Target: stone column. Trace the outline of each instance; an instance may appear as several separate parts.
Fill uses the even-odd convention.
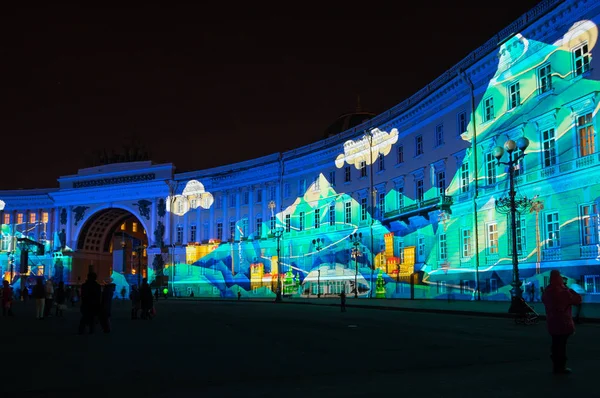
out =
[[[154,232],[156,229],[158,216],[157,215],[157,204],[159,199],[155,197],[152,201],[151,209],[151,213],[149,225],[149,230],[146,231],[147,236],[148,240],[148,246],[156,245],[159,243],[155,241]]]

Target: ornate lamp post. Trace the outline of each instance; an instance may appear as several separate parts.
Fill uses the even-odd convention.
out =
[[[521,304],[523,291],[521,287],[522,283],[519,277],[517,242],[517,223],[516,219],[517,213],[529,207],[530,201],[525,197],[516,198],[515,185],[515,167],[521,159],[525,156],[524,152],[529,144],[529,140],[524,137],[520,137],[517,141],[509,140],[504,144],[504,149],[500,146],[495,147],[493,154],[499,164],[503,164],[508,166],[509,182],[509,197],[499,198],[496,202],[496,208],[499,213],[510,214],[510,222],[512,241],[512,254],[513,276],[511,295],[511,305],[509,309],[509,313],[520,313],[522,308]],[[505,149],[508,154],[508,162],[501,162],[500,160],[504,154]],[[517,147],[522,153],[513,153]]]
[[[357,281],[358,277],[358,258],[360,254],[359,246],[361,245],[362,233],[354,233],[349,235],[350,240],[354,247],[352,250],[352,255],[355,260],[355,298],[358,298],[358,285]]]
[[[318,253],[322,248],[323,243],[324,245],[324,239],[320,238],[318,238],[312,241],[312,242]],[[320,282],[320,265],[318,268],[318,284],[317,282],[318,292],[317,297],[319,298],[321,297]]]
[[[277,280],[276,297],[275,302],[282,302],[281,287],[281,273],[279,269],[280,264],[280,242],[284,231],[285,230],[281,227],[272,230],[272,233],[276,240],[277,244],[277,260],[278,264],[277,271]]]

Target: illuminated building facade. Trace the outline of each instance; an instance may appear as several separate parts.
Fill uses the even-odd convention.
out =
[[[507,170],[495,162],[494,147],[523,136],[532,142],[515,172],[517,192],[527,205],[520,208],[516,235],[520,272],[526,299],[548,283],[549,270],[556,268],[587,291],[585,301],[600,301],[600,156],[597,130],[600,89],[599,73],[592,55],[597,42],[600,7],[599,2],[547,0],[539,4],[422,90],[381,115],[353,115],[367,121],[338,132],[330,130],[322,141],[287,152],[205,170],[175,174],[172,164],[155,165],[150,162],[120,163],[80,170],[77,175],[61,177],[57,190],[3,191],[1,266],[5,278],[19,277],[19,246],[13,239],[25,237],[46,244],[46,255],[30,256],[33,274],[57,278],[56,263],[60,258],[62,279],[76,284],[92,268],[103,278],[111,275],[127,286],[136,282],[134,271],[169,284],[172,291],[180,295],[233,297],[237,294],[274,297],[279,279],[284,294],[310,297],[338,295],[343,290],[351,296],[389,298],[439,298],[508,300],[512,271],[508,217],[495,209],[497,200],[508,195]],[[120,259],[118,230],[126,219],[144,231],[132,246],[141,247],[146,256],[141,268]],[[283,230],[278,259],[273,231]],[[357,252],[348,236],[362,233]],[[348,127],[347,118],[334,125]]]

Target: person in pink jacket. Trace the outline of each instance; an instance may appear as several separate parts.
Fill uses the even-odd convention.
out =
[[[550,276],[550,285],[545,289],[542,299],[545,306],[548,331],[552,338],[551,352],[551,356],[553,363],[553,372],[556,374],[566,374],[571,373],[571,369],[566,367],[567,356],[566,355],[566,346],[568,338],[574,333],[575,327],[572,315],[572,306],[580,304],[582,300],[581,296],[571,289],[566,286],[562,277],[558,270],[552,270]]]

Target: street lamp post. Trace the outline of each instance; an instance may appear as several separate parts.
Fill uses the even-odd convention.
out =
[[[281,285],[281,273],[279,269],[280,263],[281,265],[280,258],[280,243],[284,230],[284,229],[280,227],[273,230],[272,232],[277,242],[277,261],[278,265],[277,270],[277,280],[276,297],[275,302],[282,302]]]
[[[517,223],[516,218],[517,208],[523,208],[529,204],[529,200],[525,197],[516,198],[515,185],[515,167],[525,155],[525,151],[529,144],[529,140],[524,137],[520,137],[517,141],[509,140],[504,144],[504,149],[499,146],[494,148],[493,154],[499,164],[503,164],[508,166],[509,182],[509,198],[501,198],[496,201],[496,209],[502,213],[510,212],[510,222],[512,241],[512,254],[513,276],[511,295],[511,305],[509,309],[509,313],[520,313],[522,306],[521,304],[523,291],[521,287],[522,283],[519,276],[517,244]],[[504,154],[505,149],[508,154],[508,162],[501,162],[500,160]],[[520,149],[520,153],[514,153],[516,148]]]
[[[322,248],[322,244],[324,244],[324,239],[320,238],[316,238],[312,242],[318,253]],[[318,290],[317,297],[319,298],[321,297],[320,282],[320,273],[321,273],[320,269],[320,265],[318,265],[318,279],[317,286]]]
[[[351,242],[354,247],[352,250],[352,254],[355,260],[355,298],[358,298],[358,257],[360,254],[359,245],[360,247],[362,237],[362,233],[354,233],[349,236]]]

